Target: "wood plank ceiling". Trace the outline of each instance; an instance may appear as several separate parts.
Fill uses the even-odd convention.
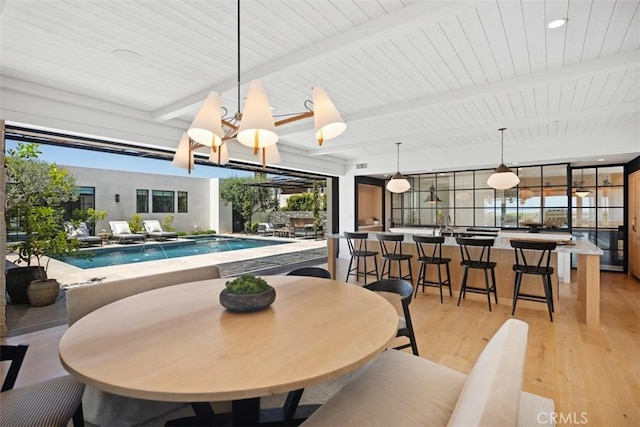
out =
[[[401,141],[407,172],[433,168],[456,169],[455,160],[443,165],[438,160],[461,154],[477,157],[475,166],[495,165],[499,157],[499,127],[505,127],[505,160],[534,163],[539,160],[533,152],[563,146],[574,153],[571,161],[581,161],[578,149],[584,141],[594,141],[605,156],[610,148],[613,159],[628,160],[640,151],[638,140],[640,16],[639,1],[615,0],[493,0],[489,1],[329,0],[266,1],[243,0],[241,12],[241,104],[250,79],[261,78],[276,115],[303,111],[313,85],[323,85],[349,125],[346,134],[317,148],[307,121],[279,129],[281,145],[321,159],[328,155],[348,163],[370,163],[378,173],[395,171],[395,141]],[[91,1],[61,0],[6,0],[2,7],[2,75],[89,96],[100,102],[137,109],[158,122],[174,119],[190,122],[209,89],[223,93],[223,104],[231,114],[237,110],[237,2],[225,0],[113,0]],[[142,56],[140,62],[122,62],[113,53],[118,50],[132,51]],[[547,23],[558,17],[570,18],[566,26],[548,30]],[[608,140],[622,141],[608,148]]]

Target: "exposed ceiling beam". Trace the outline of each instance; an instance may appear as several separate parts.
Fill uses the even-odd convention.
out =
[[[458,1],[430,1],[428,2],[417,2],[374,20],[358,26],[349,31],[324,40],[311,46],[306,47],[278,60],[270,62],[263,66],[243,72],[243,80],[246,82],[271,75],[288,69],[323,61],[354,48],[362,49],[363,43],[373,44],[381,40],[386,40],[394,34],[407,31],[408,26],[423,26],[440,18],[445,14],[451,13],[452,9],[464,7],[473,7],[472,2]],[[194,107],[202,102],[210,91],[223,92],[237,87],[237,76],[215,84],[208,89],[195,93],[156,111],[152,115],[155,121],[165,121],[193,111]]]
[[[557,120],[561,122],[591,117],[603,117],[639,111],[640,105],[636,102],[627,102],[615,105],[599,106],[565,112],[559,112],[541,116],[532,117],[509,121],[508,126],[514,128],[550,123]],[[484,124],[461,128],[445,129],[415,134],[398,135],[397,139],[402,141],[409,145],[413,142],[419,142],[424,149],[424,143],[442,141],[448,138],[472,136],[485,132],[491,132],[504,125],[504,121]],[[363,142],[329,145],[307,151],[307,155],[320,156],[362,149]],[[372,147],[390,144],[387,138],[378,140],[367,140],[366,147]]]
[[[636,50],[627,53],[577,64],[562,67],[546,71],[495,82],[442,94],[418,98],[391,105],[384,106],[362,111],[348,115],[342,115],[347,124],[359,121],[372,120],[381,117],[387,117],[393,114],[402,114],[408,111],[463,101],[466,99],[487,96],[520,88],[544,85],[551,81],[573,78],[578,76],[610,71],[621,68],[635,67],[640,59],[640,55]],[[307,131],[309,127],[297,125],[284,128],[278,132],[280,136],[290,135]]]

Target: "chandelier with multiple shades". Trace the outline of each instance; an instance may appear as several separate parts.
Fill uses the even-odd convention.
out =
[[[227,144],[230,140],[235,140],[241,144],[253,149],[254,155],[259,155],[259,160],[263,167],[268,163],[278,163],[281,159],[276,145],[278,141],[277,127],[311,117],[314,117],[315,137],[320,146],[325,141],[341,135],[346,129],[345,123],[324,89],[318,86],[312,87],[312,100],[307,100],[303,103],[307,111],[300,113],[285,114],[283,118],[277,121],[274,120],[265,89],[259,80],[250,81],[247,98],[242,113],[240,106],[240,0],[237,0],[237,63],[238,83],[237,87],[238,101],[237,112],[231,116],[226,116],[227,110],[221,106],[221,93],[210,92],[188,130],[183,134],[172,162],[174,166],[187,169],[190,173],[194,166],[194,150],[205,147],[210,147],[209,160],[219,165],[227,164],[229,160]]]

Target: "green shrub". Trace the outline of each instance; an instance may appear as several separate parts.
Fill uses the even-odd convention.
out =
[[[164,231],[175,231],[175,230],[172,225],[174,220],[174,215],[169,215],[165,216],[162,222],[161,226]]]
[[[265,280],[261,278],[248,274],[239,277],[231,281],[227,281],[225,286],[228,292],[234,294],[254,294],[263,292],[269,289],[269,286]]]
[[[143,218],[141,215],[135,214],[134,214],[128,222],[130,229],[132,233],[138,233],[144,230],[143,222]]]

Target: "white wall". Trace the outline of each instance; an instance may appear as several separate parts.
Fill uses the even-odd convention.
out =
[[[355,176],[351,173],[339,179],[339,197],[340,201],[339,212],[339,230],[342,235],[345,231],[350,232],[354,231],[355,216]],[[339,251],[339,258],[349,258],[349,252],[346,240],[342,239],[339,239],[340,244]]]
[[[219,196],[219,192],[220,184],[222,180],[218,178],[211,179],[210,196],[212,201],[211,206],[210,218],[211,226],[214,229],[219,233],[232,233],[233,229],[232,218],[232,207],[230,203],[226,206]]]
[[[177,213],[177,192],[175,196],[176,212],[172,213],[153,213],[150,205],[148,213],[140,214],[145,219],[157,219],[161,221],[168,215],[174,215],[173,227],[178,231],[186,231],[193,228],[194,224],[200,229],[218,228],[211,223],[212,202],[211,179],[187,177],[117,171],[93,168],[83,168],[60,165],[69,170],[76,178],[77,186],[95,187],[95,209],[107,211],[107,219],[96,223],[96,231],[109,230],[108,221],[121,220],[129,220],[136,212],[136,189],[149,190],[149,201],[151,206],[152,190],[176,191],[186,191],[188,195],[188,213]],[[115,194],[120,194],[120,202],[115,201]]]

